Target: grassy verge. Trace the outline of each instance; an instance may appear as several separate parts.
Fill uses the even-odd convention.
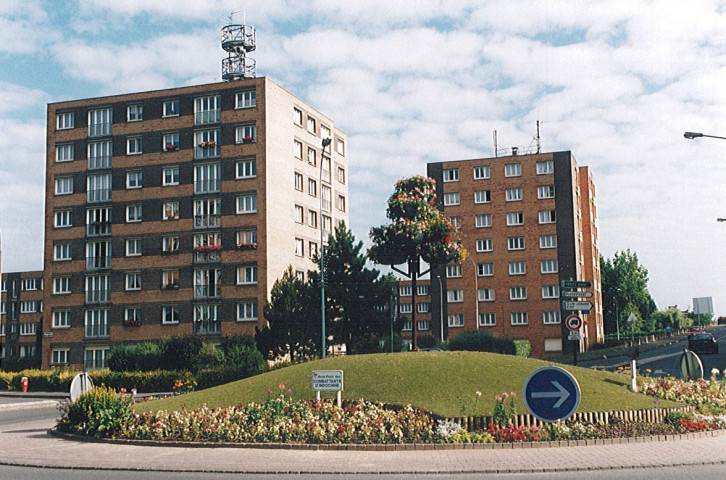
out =
[[[263,402],[270,396],[277,396],[280,383],[291,389],[290,397],[303,399],[315,397],[311,387],[312,370],[344,370],[344,398],[365,400],[413,406],[431,411],[443,416],[478,415],[491,415],[494,405],[494,396],[504,391],[517,392],[517,413],[526,413],[526,408],[520,398],[523,385],[528,375],[537,368],[552,363],[539,360],[512,356],[472,352],[417,352],[413,353],[362,355],[329,358],[292,366],[235,382],[201,391],[170,398],[138,404],[136,410],[180,410],[184,407],[196,408],[205,404],[211,407]],[[677,406],[677,403],[628,392],[629,378],[623,375],[569,366],[562,366],[576,377],[581,389],[581,401],[578,411],[605,411]]]

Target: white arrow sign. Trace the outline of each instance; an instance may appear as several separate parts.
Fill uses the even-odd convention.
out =
[[[554,409],[558,408],[569,398],[570,394],[560,383],[556,381],[552,381],[551,384],[559,391],[555,392],[553,391],[543,392],[534,392],[531,394],[532,398],[560,398],[553,406]]]

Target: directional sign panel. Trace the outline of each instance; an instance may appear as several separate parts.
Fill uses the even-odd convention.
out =
[[[587,301],[562,301],[564,310],[574,310],[587,311],[591,310],[592,306],[593,306],[591,302]]]
[[[561,291],[561,296],[564,298],[589,298],[593,296],[593,292],[583,291]]]
[[[523,391],[523,396],[526,407],[533,416],[545,422],[551,423],[568,418],[575,412],[580,402],[580,387],[574,376],[562,368],[553,366],[546,366],[536,370],[529,375],[524,384]]]
[[[563,280],[560,285],[564,288],[590,288],[592,287],[592,283],[588,281]]]

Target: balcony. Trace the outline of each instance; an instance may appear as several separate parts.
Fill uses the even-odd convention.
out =
[[[197,264],[220,263],[221,259],[221,251],[218,250],[214,251],[206,250],[208,251],[200,251],[194,250],[194,263]]]
[[[258,248],[258,244],[256,242],[252,243],[240,243],[235,246],[239,250],[255,250]]]
[[[214,141],[205,141],[199,143],[194,149],[194,159],[203,159],[216,158],[220,156],[220,148],[218,144]]]
[[[197,194],[216,193],[220,192],[221,182],[218,178],[213,180],[195,181],[194,184],[194,193]]]
[[[219,320],[205,319],[202,320],[196,320],[194,323],[194,334],[206,335],[211,334],[221,334],[221,323]]]
[[[194,215],[194,228],[215,228],[219,227],[220,223],[220,215],[216,214],[207,214],[203,215]]]
[[[206,299],[219,298],[221,295],[221,286],[214,284],[201,284],[197,285],[194,285],[194,299]]]
[[[111,234],[111,222],[92,222],[87,225],[87,230],[86,234],[88,237],[105,236]]]
[[[86,262],[86,270],[98,270],[109,269],[111,265],[111,256],[93,256],[91,257],[87,257]]]
[[[109,155],[101,155],[97,156],[93,156],[89,157],[87,162],[88,170],[92,170],[107,169],[112,167],[112,157]]]
[[[110,302],[110,289],[102,289],[98,290],[94,290],[86,291],[85,302],[87,304],[105,304]]]
[[[86,324],[85,329],[85,338],[108,338],[110,335],[110,327],[108,323],[104,322],[105,323],[100,323]]]
[[[96,137],[107,136],[111,135],[112,131],[112,124],[109,122],[102,122],[98,123],[90,124],[88,128],[89,128],[88,133],[88,137]]]
[[[211,110],[206,110],[195,112],[194,121],[195,125],[202,125],[219,123],[221,120],[221,109],[209,109]]]
[[[92,189],[87,191],[87,202],[92,203],[109,202],[111,199],[111,188],[105,188],[101,189]]]

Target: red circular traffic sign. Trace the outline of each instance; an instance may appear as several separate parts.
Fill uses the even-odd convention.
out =
[[[574,331],[578,331],[582,325],[582,320],[579,316],[572,314],[567,317],[565,321],[566,326],[569,330]]]

